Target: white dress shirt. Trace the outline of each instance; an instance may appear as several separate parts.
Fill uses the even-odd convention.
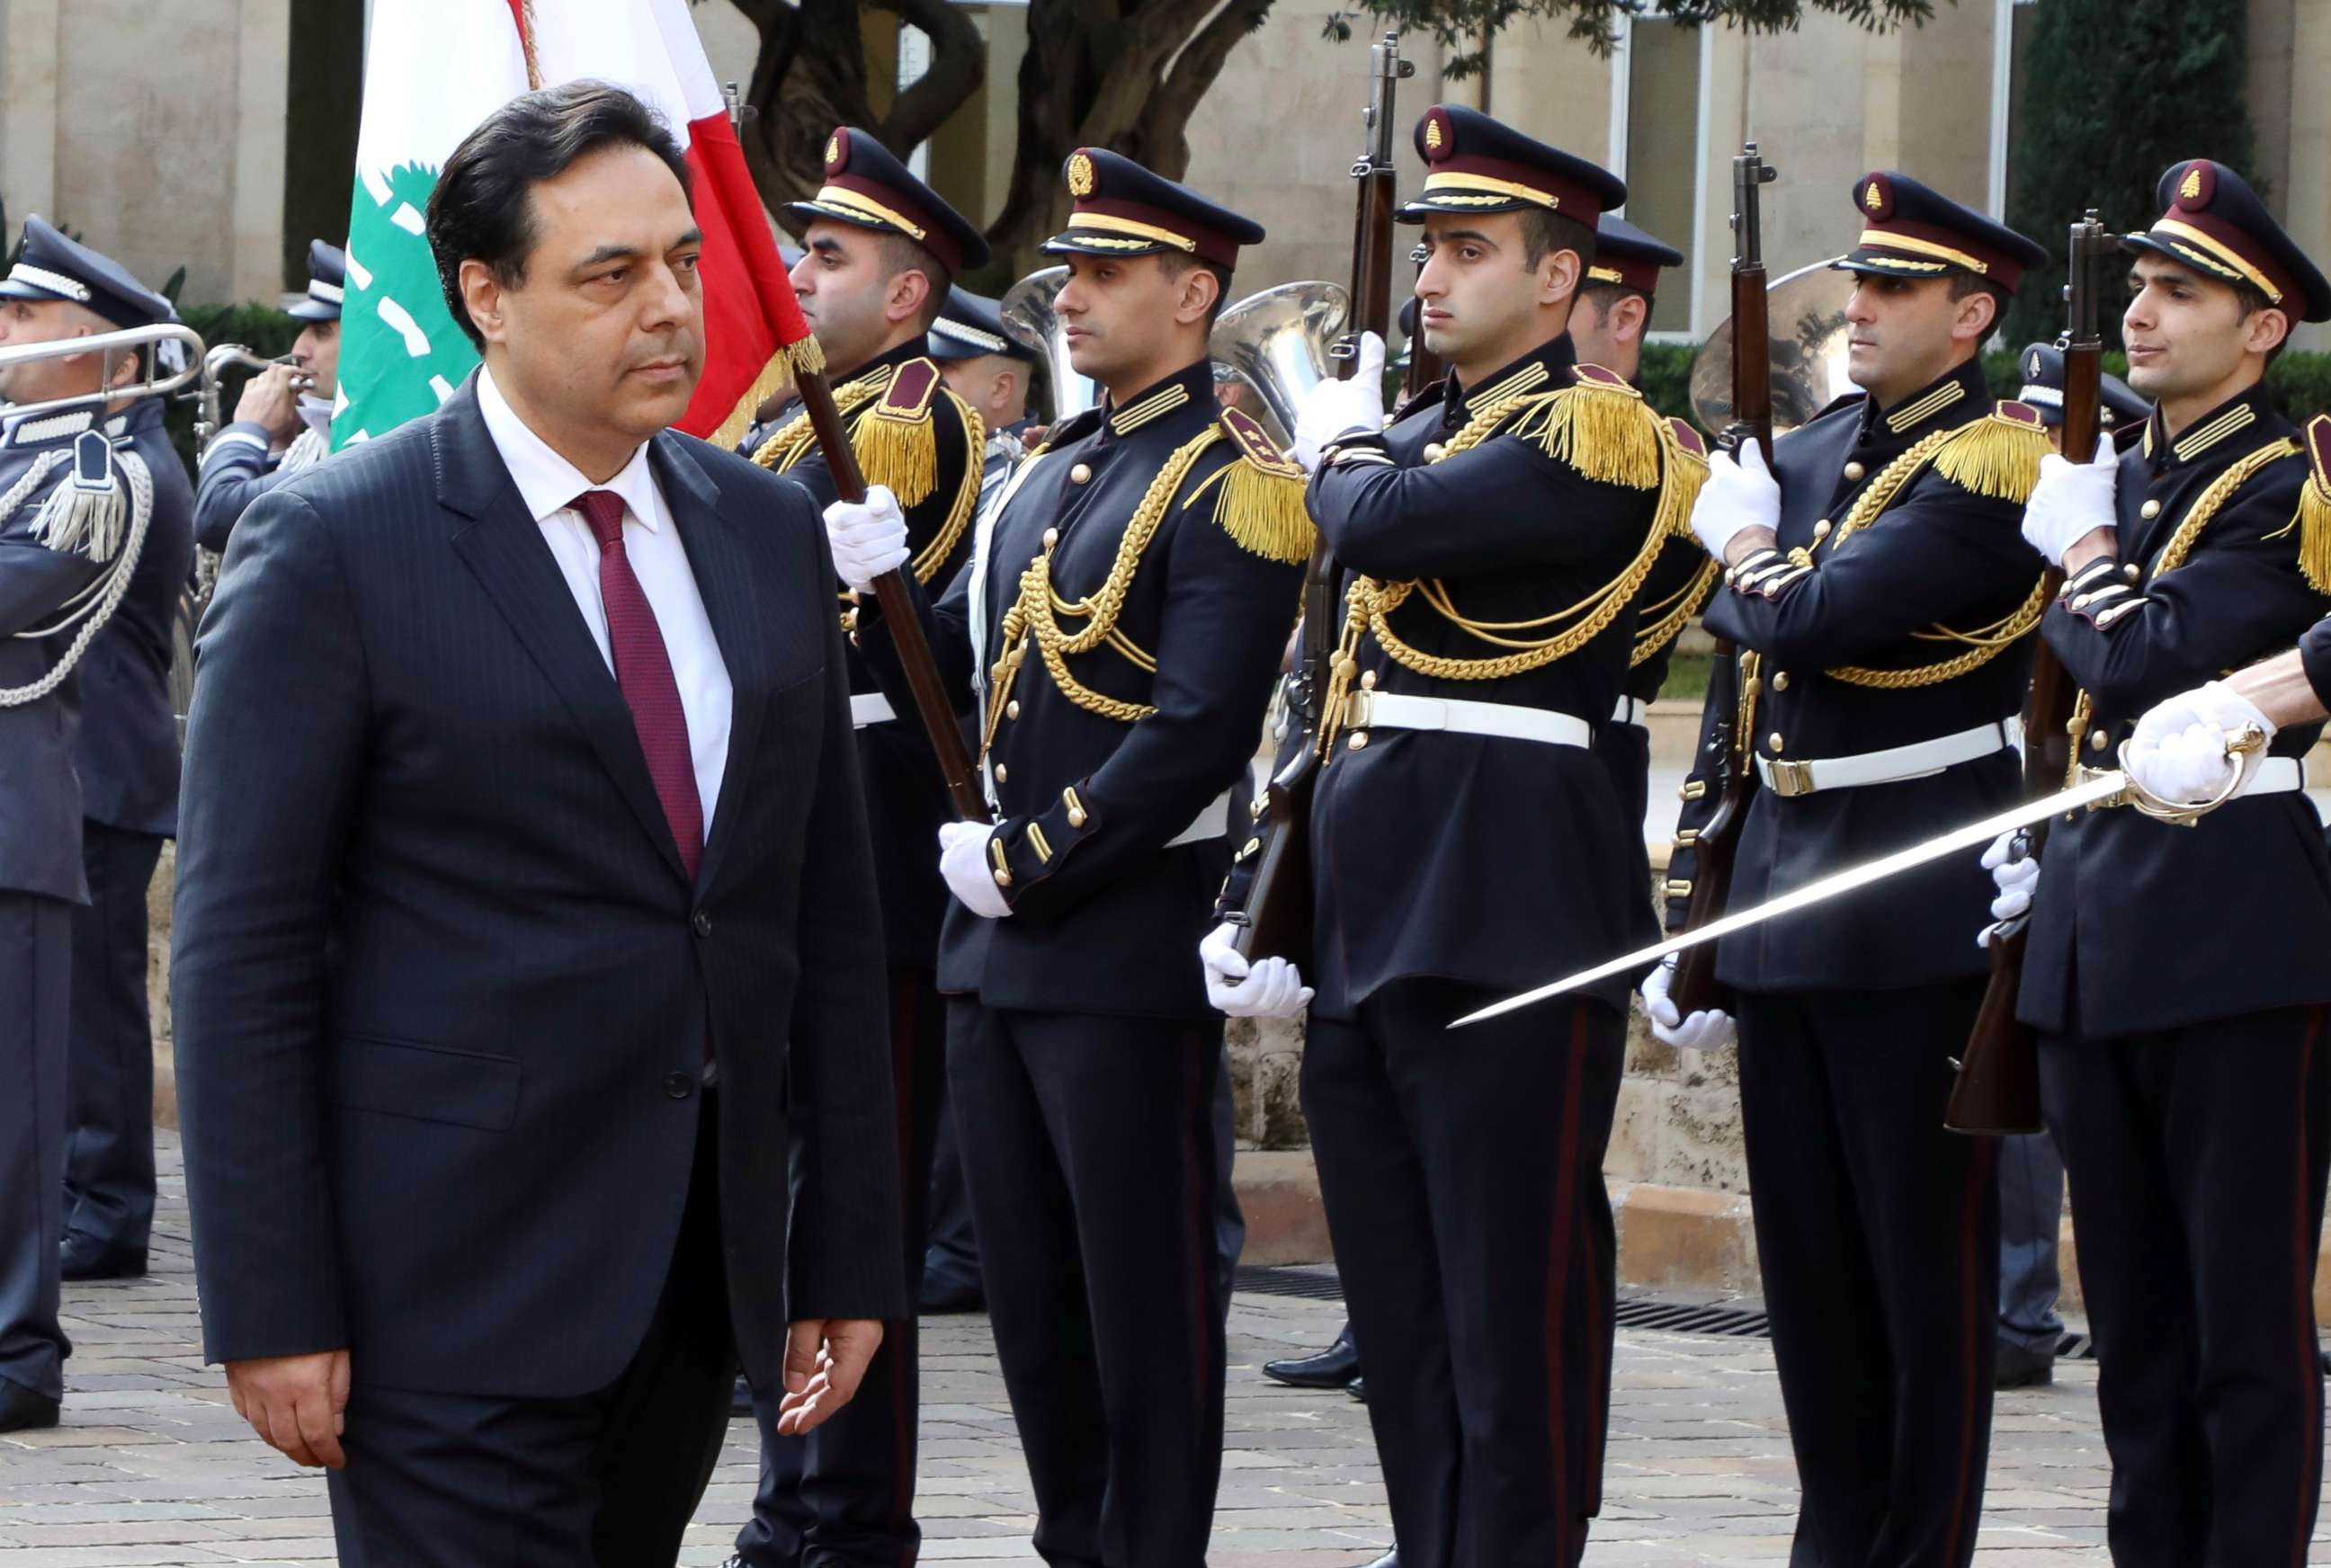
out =
[[[625,467],[604,485],[595,485],[528,426],[501,395],[490,371],[480,370],[478,402],[491,439],[552,553],[611,676],[614,669],[599,577],[601,550],[586,519],[572,504],[583,492],[600,488],[621,495],[625,505],[623,540],[627,558],[651,606],[666,648],[687,726],[705,831],[709,838],[726,765],[733,704],[732,686],[685,548],[652,473],[645,442],[637,449]]]

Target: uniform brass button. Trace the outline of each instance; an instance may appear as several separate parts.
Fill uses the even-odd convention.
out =
[[[2134,584],[2139,582],[2142,575],[2141,566],[2136,563],[2131,562],[2124,565],[2122,575],[2127,583]]]
[[[1080,485],[1089,482],[1093,472],[1087,463],[1080,461],[1072,466],[1069,474],[1071,482]]]
[[[1048,551],[1056,546],[1059,537],[1059,530],[1055,527],[1048,527],[1042,536],[1042,541],[1044,548]]]
[[[1372,690],[1375,689],[1377,682],[1377,671],[1372,670],[1363,673],[1360,678],[1360,685],[1363,689]]]
[[[1842,472],[1845,479],[1850,481],[1857,481],[1862,479],[1866,472],[1864,465],[1858,461],[1848,462],[1844,467]]]
[[[1832,529],[1832,521],[1827,518],[1822,518],[1815,523],[1813,529],[1813,537],[1816,541],[1825,538]]]
[[[1349,749],[1355,751],[1365,748],[1368,743],[1368,733],[1364,731],[1355,733],[1350,736],[1348,744]]]
[[[1016,720],[1021,712],[1021,705],[1019,700],[1015,698],[1008,701],[1005,712],[1006,718]]]
[[[1786,690],[1791,683],[1786,671],[1776,671],[1773,677],[1772,685],[1774,690],[1777,692]]]
[[[1778,732],[1774,732],[1768,737],[1768,746],[1770,750],[1775,754],[1780,753],[1784,748],[1784,743],[1783,736]]]
[[[998,762],[994,770],[995,778],[998,783],[1003,783],[1008,781],[1008,765]]]
[[[2140,508],[2140,514],[2142,518],[2148,520],[2157,518],[2162,509],[2162,504],[2158,499],[2147,499]]]
[[[663,1079],[663,1088],[668,1097],[676,1099],[687,1099],[693,1090],[695,1080],[691,1075],[684,1072],[672,1072]]]
[[[1081,829],[1088,821],[1087,813],[1080,808],[1071,808],[1068,813],[1068,821],[1072,829]]]
[[[2109,738],[2107,731],[2100,727],[2092,731],[2088,737],[2088,745],[2091,749],[2102,751],[2107,746]]]
[[[1009,888],[1013,881],[1012,874],[1007,869],[998,868],[993,871],[994,881],[1001,888]]]
[[[1434,462],[1440,461],[1445,454],[1446,449],[1442,442],[1428,442],[1422,450],[1422,457],[1426,462]]]
[[[1260,838],[1251,838],[1244,845],[1240,852],[1242,858],[1251,855],[1258,851],[1261,847]]]

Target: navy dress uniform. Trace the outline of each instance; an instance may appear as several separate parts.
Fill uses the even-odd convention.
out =
[[[100,657],[105,622],[122,603],[150,597],[151,572],[182,584],[189,553],[186,481],[161,427],[159,403],[149,399],[118,413],[94,408],[8,418],[0,445],[0,1430],[54,1423],[69,1341],[58,1321],[60,1248],[64,1222],[71,1009],[76,915],[91,892],[81,851],[84,813],[97,792],[84,792],[79,736],[85,689],[104,702],[142,704],[151,676],[138,637]],[[78,302],[121,328],[167,320],[171,307],[113,262],[30,217],[21,260],[0,286],[0,299]],[[166,702],[158,721],[174,739]],[[142,1001],[143,942],[137,969]],[[124,792],[119,803],[147,805]]]
[[[1648,813],[1650,754],[1649,708],[1665,683],[1675,642],[1713,590],[1719,570],[1689,537],[1670,535],[1637,597],[1634,642],[1620,698],[1607,723],[1598,726],[1594,750],[1610,770],[1630,822],[1637,825],[1639,838]],[[1661,271],[1684,264],[1683,254],[1623,218],[1606,213],[1597,219],[1596,257],[1585,274],[1589,283],[1641,294],[1648,305],[1655,299]],[[1687,460],[1705,463],[1707,449],[1699,433],[1680,419],[1670,420],[1676,447]],[[1642,879],[1648,892],[1650,877],[1647,856]]]
[[[314,412],[322,423],[310,423],[282,451],[273,451],[273,433],[262,424],[246,422],[229,423],[214,434],[200,455],[195,520],[197,545],[214,555],[224,551],[233,527],[252,500],[286,479],[329,455],[328,404],[318,399]],[[286,314],[301,322],[339,321],[347,268],[344,251],[319,239],[310,241],[309,254],[309,277],[305,295],[289,307]]]
[[[2032,909],[2019,1016],[2040,1031],[2043,1103],[2069,1176],[2086,1301],[2100,1361],[2098,1402],[2114,1468],[2107,1535],[2117,1565],[2302,1561],[2317,1512],[2323,1443],[2322,1383],[2311,1290],[2331,1150],[2331,1092],[2322,1027],[2331,993],[2331,874],[2300,764],[2321,727],[2282,727],[2249,792],[2185,829],[2123,810],[2080,813],[2050,829]],[[2147,706],[2292,644],[2331,607],[2331,418],[2296,432],[2256,384],[2172,434],[2156,412],[2117,462],[2117,552],[2079,572],[2041,627],[2082,695],[2075,712],[2078,766],[2107,768]],[[2160,182],[2161,220],[2124,242],[2216,280],[2250,285],[2293,320],[2331,319],[2331,287],[2232,170],[2199,159],[2174,166]]]
[[[1037,1552],[1053,1563],[1132,1568],[1204,1562],[1221,1459],[1225,1362],[1215,1231],[1219,1180],[1212,1113],[1223,1041],[1194,954],[1232,856],[1228,831],[1298,604],[1311,536],[1298,469],[1251,420],[1214,403],[1211,365],[1202,356],[1153,385],[1057,424],[1019,470],[973,562],[926,618],[934,651],[951,683],[979,683],[983,766],[999,823],[986,845],[1009,917],[985,919],[950,904],[938,982],[949,997],[948,1079],[997,1347],[1038,1502]],[[1048,253],[1125,257],[1179,253],[1228,271],[1262,228],[1116,155],[1083,148],[1065,166],[1073,211]],[[861,625],[861,644],[898,679],[886,639]]]
[[[1310,820],[1314,936],[1302,1092],[1355,1337],[1364,1354],[1368,1402],[1403,1564],[1553,1565],[1576,1562],[1599,1505],[1613,1335],[1615,1234],[1600,1169],[1620,1087],[1626,988],[1447,1033],[1449,1022],[1489,1002],[1650,937],[1641,828],[1593,746],[1622,693],[1636,629],[1632,609],[1667,537],[1681,527],[1704,469],[1675,446],[1671,430],[1614,371],[1576,364],[1566,332],[1469,385],[1451,375],[1417,396],[1382,433],[1348,432],[1329,447],[1308,490],[1310,511],[1346,571],[1346,620]],[[1585,223],[1625,197],[1616,176],[1463,108],[1434,107],[1415,130],[1428,179],[1400,216],[1556,210]],[[1224,916],[1245,901],[1244,860],[1223,894]]]
[[[895,708],[854,648],[849,654],[852,715],[866,800],[889,972],[890,1053],[906,1208],[902,1267],[909,1303],[918,1296],[934,1145],[942,1107],[947,1027],[934,980],[940,917],[947,898],[933,858],[938,826],[954,815],[934,755],[909,701]],[[774,1424],[782,1388],[755,1390],[763,1442],[761,1489],[737,1550],[747,1564],[793,1563],[805,1552],[867,1561],[914,1548],[920,1536],[912,1516],[918,1402],[917,1326],[913,1316],[890,1324],[855,1400],[806,1437],[779,1436]],[[831,366],[835,398],[865,481],[890,488],[908,517],[911,575],[936,592],[948,584],[970,553],[973,517],[980,496],[985,434],[979,414],[947,387],[920,334],[859,366]],[[947,276],[985,262],[989,251],[979,233],[864,131],[841,127],[830,138],[823,187],[784,211],[798,225],[825,219],[915,241]],[[838,499],[832,474],[807,419],[794,404],[747,442],[753,460],[803,484],[823,508]],[[847,630],[856,623],[845,592],[836,606]]]
[[[1716,973],[1735,997],[1745,1142],[1765,1293],[1802,1492],[1793,1562],[1965,1563],[1974,1550],[1989,1436],[1999,1253],[1993,1143],[1946,1132],[1943,1114],[1984,987],[1987,959],[1969,937],[1987,917],[1990,880],[1970,859],[1943,860],[1877,888],[1725,937]],[[1741,690],[1754,694],[1743,726],[1762,779],[1736,844],[1731,907],[1740,909],[2012,803],[2018,792],[2017,726],[2043,595],[2019,518],[2049,443],[2035,409],[1992,401],[1974,357],[1889,407],[1860,395],[1842,400],[1774,443],[1778,546],[1744,557],[1706,609],[1707,628],[1741,650]],[[1969,273],[2009,291],[2045,254],[2035,243],[1898,174],[1874,173],[1851,188],[1863,232],[1837,266],[1862,274],[1927,279]],[[1696,854],[1687,841],[1711,797],[1694,776],[1669,883],[1670,926],[1682,926]]]

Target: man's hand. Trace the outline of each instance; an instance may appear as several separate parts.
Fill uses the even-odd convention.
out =
[[[1225,922],[1202,939],[1199,949],[1209,1004],[1231,1017],[1291,1018],[1301,1012],[1312,997],[1313,990],[1304,985],[1299,967],[1284,957],[1266,957],[1251,963],[1235,951],[1237,926]]]
[[[2021,531],[2030,545],[2051,564],[2063,567],[2069,575],[2099,555],[2111,554],[2117,547],[2117,516],[2116,507],[2117,458],[2109,435],[2101,435],[2093,461],[2082,464],[2054,453],[2042,458],[2039,478],[2026,503]]]
[[[1327,376],[1309,390],[1299,412],[1289,455],[1309,473],[1317,470],[1324,450],[1340,437],[1358,431],[1375,436],[1385,426],[1382,381],[1386,351],[1382,337],[1365,331],[1359,339],[1356,373],[1347,379]]]
[[[300,430],[296,378],[303,375],[295,366],[277,365],[252,377],[243,386],[233,413],[233,422],[256,423],[264,426],[279,442],[289,442]]]
[[[831,1418],[856,1394],[884,1332],[881,1321],[867,1319],[800,1320],[790,1325],[783,1376],[785,1390],[779,1406],[777,1430],[785,1436],[804,1435]]]
[[[2267,755],[2265,746],[2239,755],[2231,751],[2230,737],[2253,726],[2270,743],[2278,727],[2256,706],[2226,683],[2214,681],[2160,702],[2140,717],[2126,750],[2126,771],[2139,786],[2157,797],[2181,804],[2202,804],[2231,791],[2237,798],[2255,777]]]
[[[350,1352],[341,1349],[319,1353],[228,1362],[224,1369],[233,1408],[262,1439],[300,1465],[339,1469],[347,1463],[338,1440],[344,1427],[350,1382]]]
[[[1717,452],[1710,461],[1710,472],[1696,500],[1689,521],[1695,535],[1712,557],[1730,566],[1757,548],[1771,547],[1774,543],[1782,500],[1780,488],[1766,464],[1760,443],[1745,440],[1736,453]]]
[[[995,879],[988,846],[994,830],[988,824],[949,821],[939,827],[941,876],[956,898],[975,915],[991,918],[1009,917],[1013,912]]]
[[[1645,977],[1639,990],[1655,1037],[1670,1046],[1702,1050],[1724,1050],[1736,1042],[1736,1029],[1731,1015],[1715,1008],[1684,1014],[1669,994],[1677,965],[1677,956],[1670,955]]]
[[[902,565],[909,556],[907,523],[896,498],[886,486],[870,485],[863,503],[836,501],[826,508],[823,515],[837,573],[851,588],[861,593],[871,592],[874,579]]]

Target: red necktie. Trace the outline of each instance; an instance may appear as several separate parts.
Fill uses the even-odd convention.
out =
[[[685,715],[665,645],[652,607],[634,574],[623,544],[623,499],[610,490],[591,490],[573,502],[586,520],[601,548],[599,578],[612,656],[619,688],[630,708],[650,774],[690,879],[696,876],[703,851],[703,818]]]

